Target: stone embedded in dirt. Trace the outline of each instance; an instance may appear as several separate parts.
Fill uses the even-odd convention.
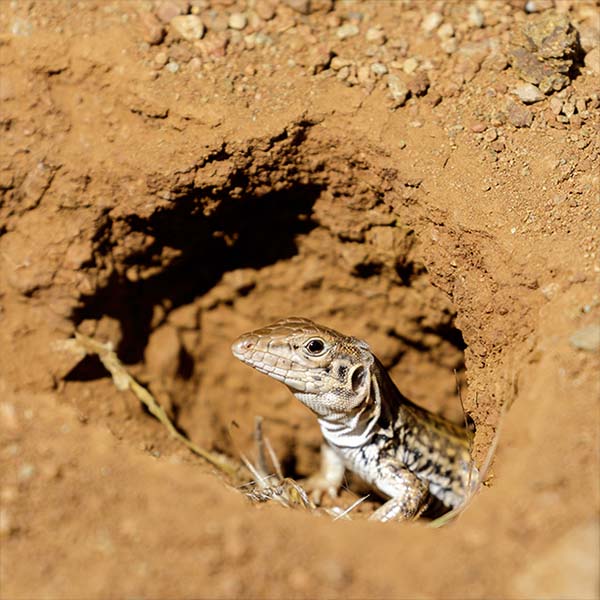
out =
[[[237,12],[239,13],[232,13],[229,18],[228,24],[229,28],[240,31],[244,29],[247,26],[248,20],[245,14]]]
[[[547,12],[524,22],[512,36],[509,54],[509,60],[514,70],[520,78],[530,83],[538,85],[540,90],[546,94],[560,90],[570,83],[570,79],[568,73],[572,66],[574,58],[579,49],[577,34],[566,15]]]
[[[154,14],[149,12],[144,12],[140,14],[140,22],[142,26],[144,41],[151,45],[156,45],[161,43],[165,35],[165,30],[162,24]]]
[[[204,34],[204,26],[200,17],[193,15],[180,15],[173,18],[170,23],[170,26],[173,32],[183,39],[190,41],[200,40]]]
[[[257,15],[263,20],[268,21],[274,18],[276,13],[275,7],[273,3],[267,0],[257,0],[254,9]]]
[[[359,30],[358,26],[352,23],[346,23],[337,29],[336,34],[339,39],[344,40],[348,38],[353,37],[359,34]]]
[[[512,91],[517,96],[518,96],[521,101],[526,104],[530,104],[538,102],[545,99],[545,95],[535,86],[532,84],[528,83],[519,86]]]
[[[432,32],[440,26],[443,20],[443,15],[437,12],[432,12],[425,17],[422,22],[421,27],[425,32],[430,33]]]
[[[405,104],[410,92],[405,82],[395,75],[389,75],[387,83],[390,94],[393,101],[393,108],[397,108],[402,106]]]
[[[423,72],[419,72],[413,77],[409,80],[408,84],[408,88],[412,95],[416,97],[422,96],[426,94],[428,90],[430,85],[430,81],[427,73]]]
[[[593,74],[600,75],[600,47],[596,47],[590,51],[585,55],[584,62],[585,66],[593,71]]]
[[[563,104],[562,100],[556,97],[552,97],[549,103],[550,107],[551,110],[554,115],[558,115],[562,113]]]
[[[405,60],[402,66],[402,70],[407,74],[411,74],[415,72],[419,65],[418,59],[414,57],[410,57]]]
[[[506,109],[508,120],[511,124],[518,128],[530,126],[533,120],[533,113],[526,107],[509,100]]]
[[[578,349],[591,352],[598,352],[600,349],[600,325],[592,324],[577,330],[569,339],[571,345]]]
[[[189,3],[185,2],[179,2],[172,0],[166,0],[159,4],[156,10],[156,16],[164,23],[169,23],[174,17],[185,14],[189,9]]]
[[[484,16],[482,12],[477,5],[473,4],[469,6],[468,13],[468,22],[471,27],[479,28],[483,27],[484,23]]]
[[[377,77],[381,77],[386,74],[388,73],[388,69],[386,65],[382,63],[373,63],[371,66],[371,72]]]
[[[381,26],[375,26],[369,28],[365,34],[365,38],[367,42],[372,43],[379,46],[385,44],[387,38]]]

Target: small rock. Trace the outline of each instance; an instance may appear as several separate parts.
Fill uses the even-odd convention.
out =
[[[597,75],[600,75],[600,47],[596,47],[590,51],[585,55],[584,62],[585,66],[591,70]]]
[[[454,53],[458,48],[458,41],[454,38],[448,38],[450,39],[445,39],[441,42],[440,47],[445,53],[450,55]]]
[[[180,37],[189,41],[195,41],[201,39],[204,34],[204,26],[200,17],[193,15],[180,15],[173,18],[170,23],[171,29]]]
[[[358,68],[357,75],[358,83],[362,84],[372,83],[371,76],[371,70],[368,65],[363,65]]]
[[[533,13],[540,12],[553,8],[553,0],[527,0],[524,8],[525,12],[529,13]]]
[[[441,25],[437,31],[437,34],[440,39],[448,39],[454,36],[454,29],[451,23],[445,23]]]
[[[274,18],[276,13],[275,7],[272,3],[267,0],[257,0],[254,9],[258,16],[263,20],[268,21]]]
[[[470,26],[474,27],[479,28],[483,27],[484,23],[484,16],[480,9],[474,4],[469,6],[468,13],[468,22]]]
[[[563,106],[562,100],[556,97],[552,97],[549,102],[550,108],[553,114],[557,115],[561,114]]]
[[[551,300],[560,290],[560,286],[557,282],[552,282],[547,284],[540,287],[540,291],[547,300]]]
[[[546,11],[538,16],[525,21],[518,26],[511,38],[509,59],[514,70],[520,78],[530,83],[536,84],[543,93],[547,93],[560,90],[569,84],[569,71],[580,48],[576,31],[572,26],[567,15]]]
[[[412,95],[416,97],[422,96],[426,94],[428,90],[430,85],[430,81],[427,73],[423,72],[419,72],[413,77],[409,80],[408,84],[408,88]]]
[[[184,7],[179,3],[172,1],[165,1],[160,3],[156,11],[156,16],[164,23],[168,23],[175,17],[181,15],[185,12]]]
[[[302,14],[307,15],[311,12],[310,0],[282,0],[285,5],[298,12]]]
[[[489,143],[490,143],[494,141],[498,138],[497,130],[493,127],[491,127],[485,132],[484,136],[484,140]]]
[[[373,63],[371,66],[371,72],[377,77],[381,77],[386,74],[388,73],[388,68],[382,63]]]
[[[19,422],[16,411],[15,407],[13,404],[6,402],[0,402],[0,421],[3,425],[4,431],[15,431],[19,429]]]
[[[518,128],[530,126],[533,120],[533,113],[526,107],[513,102],[509,102],[507,106],[507,113],[508,121],[513,125]]]
[[[336,32],[337,37],[342,40],[355,36],[359,34],[359,29],[357,25],[351,23],[347,23],[338,28]]]
[[[244,29],[247,25],[248,20],[245,14],[237,12],[231,14],[228,22],[229,28],[240,31]]]
[[[30,479],[34,476],[36,471],[35,466],[29,463],[25,463],[19,468],[17,478],[18,476],[19,481],[26,481]]]
[[[367,42],[375,44],[379,46],[385,44],[386,40],[386,36],[384,32],[380,26],[375,26],[377,27],[372,27],[368,29],[366,33],[365,38]]]
[[[530,104],[538,102],[544,99],[545,96],[535,85],[528,83],[521,85],[514,89],[513,93],[518,96],[521,101],[526,104]]]
[[[162,67],[167,63],[168,59],[168,55],[164,52],[160,52],[156,54],[154,58],[154,62],[158,67]]]
[[[176,62],[174,61],[170,61],[165,67],[169,72],[173,73],[177,73],[180,69],[180,65]]]
[[[487,129],[487,125],[483,122],[481,121],[477,121],[470,125],[471,130],[475,133],[482,133]]]
[[[344,67],[349,66],[354,62],[350,59],[348,59],[336,56],[331,59],[330,68],[337,71]]]
[[[443,20],[443,18],[441,14],[437,12],[432,12],[427,15],[423,20],[421,27],[425,32],[430,33],[439,27]]]
[[[591,352],[598,352],[600,349],[600,325],[592,324],[576,331],[569,339],[572,346],[578,349]]]
[[[149,12],[140,13],[140,20],[143,30],[143,37],[144,41],[151,45],[156,45],[161,43],[164,38],[165,30],[163,26],[155,15]]]
[[[575,106],[574,102],[570,101],[565,101],[563,104],[562,113],[568,118],[572,117],[574,115],[575,111]]]
[[[388,88],[393,101],[393,107],[395,108],[403,106],[408,98],[409,90],[406,84],[398,77],[393,75],[388,75]]]
[[[418,60],[414,57],[410,57],[404,61],[403,66],[402,64],[402,69],[406,74],[410,74],[414,73],[417,68],[418,68],[419,64]]]

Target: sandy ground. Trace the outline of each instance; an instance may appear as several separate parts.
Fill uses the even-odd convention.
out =
[[[7,599],[118,598],[422,598],[597,599],[599,554],[599,229],[600,15],[594,2],[562,0],[443,2],[334,2],[327,0],[193,0],[105,2],[3,1],[0,12],[0,423],[0,597]],[[317,469],[320,438],[315,420],[282,386],[236,362],[228,347],[238,334],[287,315],[303,315],[368,341],[406,396],[454,420],[463,418],[454,373],[456,369],[466,411],[476,426],[473,455],[480,464],[499,434],[499,445],[489,479],[460,518],[445,528],[364,521],[378,501],[369,499],[349,522],[248,500],[225,477],[178,444],[130,392],[119,392],[98,360],[63,350],[76,331],[113,345],[128,370],[155,395],[189,439],[240,464],[241,453],[254,456],[253,421],[259,415],[288,476],[300,478]],[[348,507],[362,491],[351,479],[339,502]]]

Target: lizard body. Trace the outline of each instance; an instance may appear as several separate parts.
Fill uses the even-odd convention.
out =
[[[351,470],[389,499],[371,518],[384,521],[417,518],[434,498],[450,509],[460,506],[477,483],[478,473],[472,462],[465,429],[421,408],[402,395],[366,342],[295,316],[238,337],[232,346],[233,354],[243,362],[287,385],[298,399],[316,414],[324,439],[321,473],[311,479],[317,489],[335,495],[342,482],[345,468]]]

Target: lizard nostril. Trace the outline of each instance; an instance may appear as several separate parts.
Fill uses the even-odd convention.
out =
[[[253,350],[256,345],[257,339],[254,337],[242,337],[235,341],[232,348],[234,355],[243,355]]]

